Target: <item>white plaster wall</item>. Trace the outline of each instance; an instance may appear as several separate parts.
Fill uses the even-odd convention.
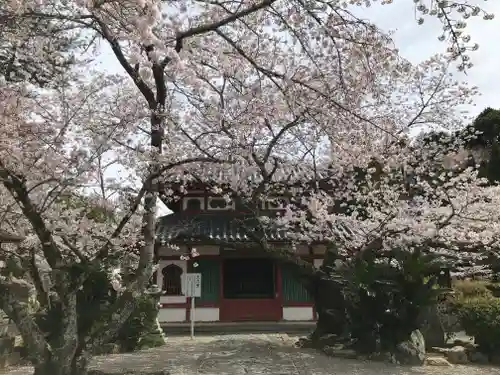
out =
[[[318,268],[322,265],[323,261],[323,259],[314,259],[314,267]]]
[[[288,321],[308,321],[313,320],[313,308],[311,307],[283,307],[283,320]]]
[[[215,322],[220,320],[219,315],[219,308],[208,307],[204,307],[198,308],[195,307],[195,314],[194,318],[195,322],[199,321],[210,322]]]
[[[167,266],[171,264],[175,264],[182,268],[184,275],[187,271],[187,261],[179,260],[159,260],[159,266],[157,274],[157,284],[160,288],[163,283],[162,269]],[[186,303],[186,297],[184,296],[160,296],[160,303]]]
[[[168,246],[162,246],[158,248],[158,255],[161,256],[177,256],[180,258],[181,255],[186,255],[188,250],[186,246],[179,246],[179,249],[175,249]]]
[[[159,322],[182,322],[186,321],[186,309],[184,308],[163,308],[159,310],[158,317]]]

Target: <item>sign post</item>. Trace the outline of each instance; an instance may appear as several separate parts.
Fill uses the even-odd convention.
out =
[[[186,296],[191,298],[190,322],[191,334],[191,339],[194,339],[194,333],[195,311],[195,297],[201,297],[201,273],[187,273],[184,278],[185,286],[184,290]]]
[[[197,297],[191,296],[191,301],[190,320],[190,329],[191,339],[194,339],[194,330],[195,312],[195,298]]]

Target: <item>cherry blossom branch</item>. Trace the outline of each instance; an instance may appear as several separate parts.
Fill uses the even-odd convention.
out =
[[[233,14],[221,20],[217,21],[207,24],[192,28],[186,31],[178,33],[176,37],[176,44],[175,49],[177,52],[181,51],[184,39],[194,36],[203,34],[208,32],[217,30],[221,27],[231,23],[240,19],[257,11],[268,7],[273,4],[277,0],[265,0],[261,2],[256,4],[242,11]]]
[[[115,229],[104,245],[101,248],[96,256],[94,261],[99,261],[106,257],[110,248],[112,245],[112,240],[120,235],[123,229],[137,210],[141,202],[145,195],[152,187],[151,185],[154,179],[159,177],[168,170],[187,164],[200,162],[201,163],[205,162],[210,163],[222,163],[222,161],[218,161],[211,158],[192,158],[172,163],[162,167],[157,171],[150,174],[144,181],[138,193],[126,213],[120,221]]]
[[[24,215],[30,222],[39,239],[46,258],[51,268],[56,269],[62,266],[62,257],[50,231],[47,228],[43,219],[33,204],[29,197],[28,191],[22,178],[10,173],[0,162],[0,177],[2,180],[3,184],[9,191],[13,197],[18,203]]]
[[[112,34],[107,25],[97,17],[93,17],[99,26],[100,29],[99,32],[108,43],[117,59],[120,64],[132,79],[146,100],[148,104],[150,109],[155,109],[156,103],[155,96],[153,92],[127,60],[118,41]]]
[[[314,92],[324,98],[343,111],[350,114],[359,120],[368,123],[378,129],[390,136],[396,138],[396,135],[384,128],[376,124],[369,119],[349,109],[328,95],[307,83],[290,76],[289,80]],[[286,80],[287,78],[284,74],[273,71],[260,66],[232,39],[220,30],[215,30],[216,33],[225,40],[246,60],[257,70],[269,78],[281,90],[283,90],[281,86],[276,82],[276,78]]]

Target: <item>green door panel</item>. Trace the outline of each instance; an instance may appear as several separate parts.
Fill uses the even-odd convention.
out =
[[[282,289],[284,303],[290,302],[299,303],[305,303],[312,302],[312,298],[308,292],[303,286],[296,275],[293,270],[293,266],[286,264],[282,264],[281,267]]]
[[[193,272],[200,273],[202,274],[201,281],[201,297],[197,299],[201,302],[208,303],[215,303],[219,301],[220,291],[220,261],[217,259],[200,259],[195,261],[198,263],[198,267],[194,268]]]

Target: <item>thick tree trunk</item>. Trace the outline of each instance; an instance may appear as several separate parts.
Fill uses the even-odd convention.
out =
[[[322,336],[334,334],[338,336],[342,336],[346,333],[347,323],[347,317],[345,299],[342,290],[342,286],[331,277],[332,271],[335,267],[335,260],[338,258],[335,252],[329,249],[319,272],[312,277],[308,288],[313,298],[318,317],[315,329],[309,338],[316,343]]]
[[[316,310],[318,314],[318,318],[315,329],[311,336],[312,341],[318,341],[322,336],[333,334],[340,336],[344,334],[345,332],[347,321],[347,317],[345,309],[345,301],[340,286],[332,280],[318,277],[314,282],[314,286],[313,297]]]

